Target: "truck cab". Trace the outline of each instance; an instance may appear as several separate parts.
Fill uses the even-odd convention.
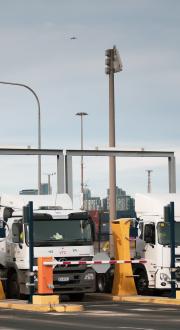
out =
[[[94,231],[93,222],[86,212],[78,210],[73,210],[71,201],[68,195],[63,194],[54,196],[50,195],[46,196],[19,196],[15,198],[12,197],[4,198],[3,206],[0,211],[0,219],[7,224],[5,227],[5,237],[1,239],[0,246],[0,252],[3,257],[0,262],[2,271],[7,279],[6,284],[6,291],[9,298],[17,298],[21,295],[29,293],[28,282],[29,284],[29,227],[27,223],[24,223],[23,216],[23,206],[27,204],[30,200],[34,202],[33,220],[34,234],[33,232],[34,246],[34,274],[37,281],[37,263],[38,257],[52,257],[57,261],[73,261],[92,260],[94,253]],[[53,292],[57,294],[69,294],[73,298],[81,298],[87,292],[95,292],[95,273],[93,269],[86,265],[79,265],[58,266],[54,267],[53,272]],[[7,208],[11,209],[11,216],[4,218],[5,208],[7,214]]]
[[[148,288],[157,289],[171,289],[171,271],[170,267],[171,263],[170,234],[170,222],[165,221],[163,211],[164,213],[164,207],[171,201],[175,201],[175,262],[176,288],[180,290],[180,217],[178,201],[180,200],[178,196],[174,194],[158,195],[148,194],[135,197],[136,206],[136,210],[138,217],[139,225],[138,236],[136,239],[136,249],[135,247],[133,258],[144,258],[148,262],[140,267],[137,263],[134,267],[133,273],[140,276],[135,277],[136,285],[139,293],[141,293]]]

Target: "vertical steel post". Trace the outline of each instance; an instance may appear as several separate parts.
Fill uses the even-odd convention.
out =
[[[146,171],[148,175],[148,182],[147,189],[147,193],[151,193],[152,192],[151,187],[151,172],[153,172],[153,170],[146,170]]]
[[[176,282],[175,269],[175,229],[174,212],[174,202],[170,202],[169,209],[170,207],[170,237],[171,255],[171,293],[170,297],[172,298],[176,298],[176,285],[175,280]]]
[[[168,157],[168,161],[169,177],[169,193],[176,193],[176,169],[175,158],[174,156],[172,157]]]
[[[50,196],[51,192],[51,183],[50,180],[51,182],[50,178],[51,174],[48,174],[48,193]]]
[[[84,168],[83,159],[83,155],[81,155],[81,193],[82,203],[81,208],[84,209]],[[81,150],[83,150],[83,116],[85,116],[89,114],[85,112],[79,112],[75,114],[79,116],[80,116],[81,120]]]
[[[65,155],[65,191],[70,197],[73,202],[73,184],[72,180],[73,182],[72,173],[72,156],[69,156]]]
[[[57,192],[58,194],[65,193],[65,164],[64,166],[65,161],[64,160],[65,157],[66,156],[58,154],[60,155],[57,155]]]
[[[81,156],[81,191],[83,202],[83,209],[84,207],[84,176],[83,169],[84,171],[83,164],[83,156]],[[83,117],[81,114],[81,150],[83,150]]]
[[[102,210],[99,211],[99,216],[98,231],[98,251],[101,252],[101,242],[102,236],[101,232],[102,224]]]
[[[34,241],[33,232],[34,234],[33,225],[33,203],[31,200],[28,204],[28,214],[29,232],[29,266],[30,276],[29,289],[30,293],[29,298],[29,303],[32,303],[32,297],[34,293],[34,274],[33,270],[34,262]]]
[[[109,157],[109,221],[110,243],[110,256],[114,257],[114,246],[111,227],[111,221],[115,220],[116,218],[116,159],[114,156],[110,156],[112,157]],[[110,57],[111,69],[109,75],[109,147],[115,147],[115,112],[114,81],[114,71],[113,67],[114,57],[114,49],[111,49]]]

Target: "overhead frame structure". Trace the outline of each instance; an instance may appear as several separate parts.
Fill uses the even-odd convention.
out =
[[[63,193],[66,191],[65,180],[65,163],[64,150],[62,149],[41,149],[23,148],[0,148],[0,155],[13,156],[33,156],[37,155],[46,156],[53,156],[57,158],[57,193]],[[71,177],[70,172],[69,175]]]
[[[72,157],[84,156],[85,157],[89,156],[98,157],[96,156],[105,157],[113,156],[118,157],[149,157],[168,158],[168,166],[169,188],[169,193],[176,193],[176,169],[174,152],[170,151],[148,151],[142,150],[132,151],[113,149],[100,149],[96,150],[92,149],[86,150],[88,149],[65,149],[67,150],[59,149],[42,149],[20,148],[0,148],[0,155],[5,155],[16,156],[20,155],[23,156],[27,155],[28,156],[40,155],[47,156],[55,156],[57,159],[57,192],[62,193],[66,192],[72,197],[73,194],[72,189]]]

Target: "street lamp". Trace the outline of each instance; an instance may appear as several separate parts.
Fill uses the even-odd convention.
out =
[[[33,89],[26,85],[21,83],[11,82],[0,81],[0,84],[9,85],[11,85],[23,87],[29,90],[34,96],[37,102],[38,108],[38,149],[41,149],[41,115],[40,106],[40,102],[37,95]],[[41,157],[42,156],[38,155],[38,194],[42,193],[41,192]]]
[[[108,76],[109,74],[109,147],[115,147],[115,108],[114,85],[114,73],[122,71],[122,62],[118,51],[114,45],[113,49],[107,49],[105,52],[106,58],[105,63],[106,65],[105,72]],[[111,221],[115,220],[116,218],[116,160],[114,156],[110,156],[112,157],[109,157],[109,209],[110,235],[111,233]],[[111,235],[110,238],[110,253],[113,253],[113,241]]]
[[[83,156],[81,156],[81,192],[83,208],[84,208],[84,184],[83,169]],[[85,112],[79,112],[75,114],[78,116],[80,116],[81,120],[81,150],[83,150],[83,117],[89,114]]]

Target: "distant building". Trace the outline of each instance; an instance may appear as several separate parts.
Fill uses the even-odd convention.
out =
[[[107,209],[107,198],[108,197],[102,199],[102,209],[106,211],[107,211],[108,207]]]
[[[84,188],[83,192],[84,202],[84,206],[85,210],[100,210],[101,208],[101,198],[99,197],[92,197],[91,194],[91,190],[88,188]]]
[[[84,191],[84,209],[88,211],[93,220],[95,224],[96,234],[96,239],[100,242],[109,241],[109,189],[107,189],[107,197],[102,199],[102,201],[100,197],[92,197],[90,189],[85,188]],[[126,195],[126,191],[116,186],[116,213],[117,219],[124,218],[130,218],[128,217],[135,218],[135,203],[134,199],[130,196]]]
[[[19,194],[22,195],[38,195],[38,189],[24,189],[20,191]],[[48,183],[42,183],[41,186],[41,195],[47,195],[48,193]]]
[[[101,208],[101,201],[100,197],[91,197],[87,199],[84,199],[84,208],[87,210],[100,210]]]
[[[38,189],[24,189],[20,191],[19,194],[22,195],[37,195],[38,193]]]
[[[48,195],[48,183],[42,183],[41,186],[41,195]]]
[[[116,210],[119,211],[129,211],[134,210],[135,206],[135,204],[134,200],[131,196],[127,195],[126,196],[126,192],[120,188],[116,187]],[[107,204],[106,202],[107,209],[105,210],[109,210],[109,189],[107,189]],[[105,202],[104,203],[105,205]]]
[[[89,200],[87,199],[91,198],[91,193],[90,189],[86,188],[83,189],[84,200]]]
[[[100,197],[93,197],[92,198],[90,189],[86,188],[85,190],[84,188],[84,208],[87,210],[102,210],[108,212],[109,210],[109,189],[107,189],[107,197],[102,199],[102,201]],[[131,196],[127,195],[126,196],[126,191],[118,187],[116,187],[116,208],[117,212],[121,211],[122,213],[122,210],[125,214],[129,212],[131,214],[133,213],[135,208],[135,204],[134,200]]]

